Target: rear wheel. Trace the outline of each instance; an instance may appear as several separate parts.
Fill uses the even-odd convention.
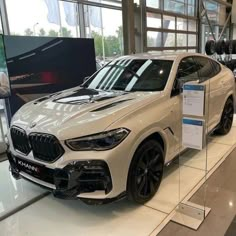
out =
[[[233,99],[228,99],[225,104],[221,119],[220,123],[218,127],[215,132],[216,133],[222,135],[228,134],[231,129],[233,121],[234,109],[234,104],[232,100]]]
[[[127,194],[129,199],[138,203],[142,204],[148,201],[154,196],[158,189],[160,185],[163,173],[164,161],[164,153],[162,148],[159,143],[155,140],[150,139],[141,144],[135,153],[134,157],[131,163],[128,177],[127,188]]]

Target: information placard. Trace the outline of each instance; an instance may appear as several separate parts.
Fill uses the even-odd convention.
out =
[[[195,119],[184,117],[182,120],[182,143],[184,147],[191,148],[199,150],[201,150],[203,149],[204,137],[204,120],[196,119]]]
[[[205,100],[205,87],[204,85],[186,84],[183,87],[183,114],[186,115],[200,116],[200,117],[204,116]]]

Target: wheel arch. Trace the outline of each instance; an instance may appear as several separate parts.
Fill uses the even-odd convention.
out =
[[[134,156],[136,152],[141,145],[147,141],[152,139],[156,140],[160,144],[163,149],[164,157],[163,155],[163,160],[165,163],[165,159],[167,151],[167,144],[165,135],[161,130],[158,130],[150,132],[141,138],[143,139],[139,139],[138,145],[137,143],[135,146],[135,148],[133,152],[132,151],[132,156],[130,161],[127,175],[126,186],[126,190],[128,186],[128,184],[130,171],[131,165],[134,159]]]
[[[131,156],[128,171],[128,175],[129,173],[130,167],[133,160],[135,154],[139,147],[145,142],[151,139],[153,139],[159,142],[159,143],[163,149],[164,156],[163,158],[164,160],[162,161],[165,161],[165,159],[167,151],[167,143],[166,138],[164,133],[159,130],[155,130],[150,131],[140,138],[138,140],[134,146],[135,146],[131,153]]]
[[[165,157],[166,149],[166,143],[163,136],[160,134],[161,133],[157,131],[157,132],[152,133],[147,136],[147,137],[143,139],[141,143],[137,146],[136,150],[145,142],[151,139],[153,139],[157,141],[158,141],[158,142],[161,146],[163,150],[164,154]]]

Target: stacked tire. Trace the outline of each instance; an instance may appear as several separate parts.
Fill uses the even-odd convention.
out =
[[[210,56],[216,53],[216,54],[220,55],[225,54],[236,54],[236,40],[220,40],[216,41],[212,40],[208,40],[206,43],[205,48],[206,54]]]

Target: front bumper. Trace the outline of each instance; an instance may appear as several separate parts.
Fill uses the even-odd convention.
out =
[[[114,198],[102,199],[98,199],[80,198],[79,195],[85,193],[90,193],[102,191],[105,195],[112,191],[112,181],[110,172],[107,163],[104,161],[99,160],[79,161],[75,161],[67,165],[63,168],[50,169],[50,168],[28,160],[14,156],[10,151],[7,151],[7,155],[10,163],[10,167],[12,175],[17,179],[22,177],[28,180],[48,189],[53,192],[54,196],[59,198],[66,199],[80,199],[89,204],[97,204],[108,203],[112,201],[117,200],[124,197],[125,193],[120,194],[118,197]]]

